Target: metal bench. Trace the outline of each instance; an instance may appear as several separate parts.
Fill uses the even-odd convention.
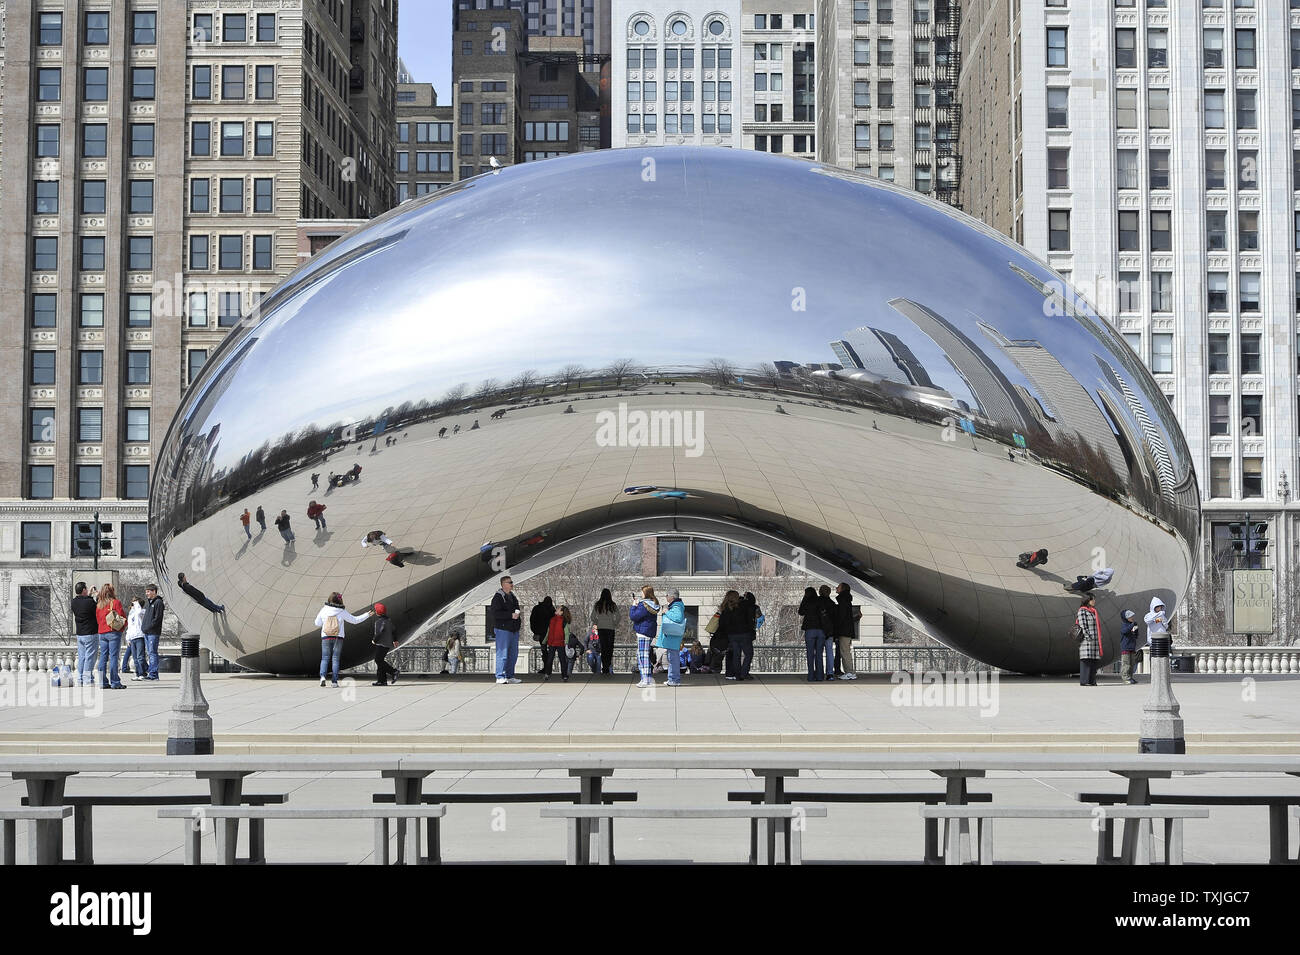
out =
[[[262,822],[269,819],[299,820],[328,819],[370,819],[375,821],[375,864],[388,865],[390,860],[389,845],[390,820],[427,820],[435,824],[445,813],[444,805],[411,805],[372,807],[222,806],[197,805],[186,807],[163,808],[158,811],[159,818],[178,818],[186,820],[185,865],[201,865],[202,825],[194,825],[205,819],[222,820],[248,820]],[[431,856],[417,859],[422,863],[440,864],[440,856]]]
[[[1287,807],[1300,807],[1300,794],[1280,795],[1184,794],[1159,794],[1151,793],[1146,801],[1151,805],[1250,806],[1267,806],[1269,814],[1269,864],[1286,864],[1293,861],[1289,859],[1289,841]],[[1116,862],[1114,851],[1113,826],[1108,815],[1106,824],[1098,834],[1097,864]],[[1103,806],[1126,804],[1126,793],[1079,792],[1074,797],[1081,802],[1096,803]]]
[[[18,821],[28,821],[35,827],[36,833],[30,844],[35,847],[34,859],[30,853],[28,863],[39,865],[52,865],[58,863],[58,843],[54,836],[60,823],[74,812],[72,806],[53,806],[48,807],[0,808],[0,823],[2,823],[3,841],[0,845],[0,865],[11,866],[16,864],[16,825]]]
[[[795,821],[788,828],[791,846],[785,862],[792,865],[801,864],[802,820],[806,818],[824,818],[827,813],[825,807],[787,804],[705,808],[590,805],[543,806],[540,813],[543,818],[562,818],[568,820],[566,862],[572,866],[585,858],[595,858],[599,864],[614,864],[612,821],[616,819],[645,819],[666,818],[691,820],[741,818],[766,821],[769,826],[778,821]],[[588,820],[592,823],[591,838],[598,843],[595,854],[583,854],[583,828],[580,823]],[[766,839],[760,841],[758,864],[775,864],[774,854],[769,858]]]
[[[63,795],[62,804],[73,808],[74,856],[71,861],[78,864],[93,864],[93,811],[96,806],[114,807],[129,806],[173,806],[210,805],[210,794],[194,795],[141,794],[83,795]],[[264,862],[263,824],[261,820],[251,820],[249,827],[249,862]],[[242,804],[253,806],[286,803],[288,795],[284,793],[241,794]],[[28,797],[24,796],[21,801],[24,806],[28,805]]]
[[[941,805],[947,802],[947,794],[942,792],[785,792],[785,798],[791,802],[834,802],[876,804],[899,803],[921,803],[927,805]],[[924,824],[924,861],[929,864],[937,864],[943,861],[939,850],[938,819],[925,819]],[[745,791],[733,791],[728,793],[728,800],[763,804],[765,796],[763,792]],[[758,819],[752,819],[751,824],[750,864],[756,863],[758,848]],[[986,803],[991,801],[992,795],[988,793],[967,793],[965,798],[972,803]]]
[[[1209,817],[1209,810],[1201,808],[1162,808],[1154,806],[1117,806],[1109,808],[1026,806],[920,806],[921,817],[950,821],[975,819],[977,823],[978,839],[978,860],[981,865],[993,865],[992,838],[992,819],[1099,819],[1101,813],[1106,818],[1133,820],[1138,824],[1135,853],[1122,861],[1127,864],[1148,864],[1154,860],[1154,843],[1151,824],[1153,819],[1164,819],[1165,864],[1181,865],[1183,861],[1183,819]],[[950,824],[946,829],[944,852],[945,864],[959,864],[962,857],[961,829]]]

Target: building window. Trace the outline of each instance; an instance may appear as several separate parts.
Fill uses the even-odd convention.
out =
[[[256,122],[255,127],[255,145],[254,156],[274,156],[274,122]]]
[[[124,522],[121,525],[120,547],[121,546],[120,556],[124,558],[147,558],[150,554],[148,528],[147,522]]]
[[[1224,150],[1206,150],[1206,189],[1226,189],[1226,155]]]
[[[99,499],[101,495],[101,467],[97,465],[77,465],[76,495],[77,499]]]
[[[152,215],[154,210],[154,182],[150,179],[145,180],[131,180],[129,184],[129,212],[134,215]]]
[[[219,239],[219,261],[218,266],[220,270],[241,270],[243,266],[242,242],[244,238],[240,235],[221,235]]]
[[[1228,498],[1232,497],[1231,488],[1231,458],[1215,457],[1210,460],[1211,466],[1210,497],[1215,498]]]
[[[1209,415],[1210,421],[1209,432],[1211,436],[1225,436],[1231,433],[1231,399],[1227,396],[1211,395],[1209,399]]]
[[[87,123],[82,125],[82,139],[83,147],[82,154],[84,158],[103,158],[107,156],[107,128],[106,124]]]
[[[54,124],[38,124],[36,128],[36,158],[57,158],[59,154],[59,126]]]
[[[1121,271],[1118,278],[1118,307],[1120,312],[1135,312],[1140,310],[1140,298],[1141,284],[1140,273],[1131,271]]]
[[[1149,153],[1149,181],[1151,190],[1165,190],[1170,188],[1171,181],[1170,166],[1170,151],[1166,149],[1151,149]]]
[[[145,465],[127,465],[125,469],[125,491],[123,495],[124,499],[144,499],[148,498],[149,467]]]
[[[103,352],[98,350],[83,350],[78,352],[79,358],[79,372],[78,383],[82,385],[96,385],[103,384]]]
[[[253,262],[252,266],[254,270],[264,270],[268,271],[273,269],[273,235],[253,235],[252,240],[252,248]]]
[[[85,68],[83,72],[83,99],[88,102],[103,102],[108,100],[108,70],[104,68]]]
[[[246,75],[244,66],[222,66],[222,100],[227,101],[243,101],[246,97],[245,77]]]
[[[1153,312],[1165,312],[1172,311],[1172,272],[1151,272],[1151,307]]]
[[[1261,360],[1260,351],[1261,335],[1256,333],[1243,333],[1240,338],[1241,346],[1240,358],[1241,362],[1241,374],[1259,374],[1261,370]]]
[[[190,184],[190,213],[206,213],[210,211],[210,180],[205,179],[191,179]]]
[[[1139,215],[1138,211],[1119,211],[1118,216],[1118,235],[1120,251],[1140,251]]]
[[[1150,223],[1151,231],[1151,251],[1172,251],[1171,213],[1167,211],[1152,211]]]
[[[49,465],[34,465],[28,467],[28,497],[35,499],[53,499],[54,486],[54,467]]]
[[[1260,312],[1260,272],[1242,272],[1239,276],[1239,307],[1242,312]]]
[[[244,156],[244,124],[240,122],[222,122],[221,127],[221,156]]]
[[[1209,374],[1230,374],[1230,366],[1228,337],[1226,334],[1212,333],[1208,337],[1207,360]]]
[[[220,182],[220,210],[224,213],[242,213],[244,202],[244,183],[242,179],[234,178],[222,178]]]
[[[80,243],[80,268],[84,271],[100,271],[104,270],[105,248],[105,238],[100,236],[82,236]]]
[[[131,72],[131,99],[139,101],[150,101],[155,99],[155,67],[132,67]]]
[[[242,314],[242,294],[238,291],[223,291],[218,294],[218,327],[232,327],[238,323]]]
[[[210,130],[210,124],[205,122],[191,124],[191,155],[196,156],[207,156],[211,155]]]
[[[37,271],[56,271],[58,266],[58,238],[51,236],[40,236],[33,239],[33,268]]]
[[[257,31],[257,42],[262,43],[274,43],[276,39],[276,17],[274,13],[261,13],[257,15],[256,27]]]
[[[1238,213],[1238,245],[1240,251],[1259,251],[1259,212],[1253,212],[1243,211]]]
[[[213,13],[196,13],[193,17],[193,27],[191,33],[191,38],[194,43],[199,44],[213,41]]]
[[[53,215],[58,213],[59,183],[56,179],[48,181],[38,181],[34,183],[34,208],[37,215]]]
[[[1173,374],[1173,335],[1166,333],[1153,333],[1151,337],[1152,347],[1151,371],[1156,374]]]
[[[55,409],[51,407],[30,408],[29,427],[29,443],[53,443],[55,439]]]
[[[187,363],[188,383],[193,384],[198,377],[206,360],[207,354],[207,349],[190,349],[187,353]]]
[[[1147,67],[1153,69],[1165,69],[1168,65],[1168,32],[1164,29],[1147,29]]]
[[[30,352],[31,359],[31,385],[37,385],[55,384],[55,352],[48,350],[38,350]]]
[[[127,320],[127,326],[136,328],[143,327],[150,327],[152,323],[152,298],[150,293],[130,293],[128,297]]]
[[[208,298],[206,292],[190,292],[188,296],[188,311],[189,319],[188,323],[190,327],[208,327]],[[206,255],[206,236],[205,238],[205,257]]]
[[[877,131],[878,148],[882,151],[891,151],[894,147],[894,129],[893,124],[879,124]]]
[[[1212,312],[1226,312],[1228,308],[1228,274],[1221,272],[1209,272],[1207,276],[1207,311]]]
[[[1051,67],[1068,67],[1067,50],[1067,28],[1047,28],[1047,59],[1046,66]]]
[[[1069,89],[1065,87],[1050,88],[1046,90],[1047,110],[1047,122],[1048,128],[1067,128],[1069,124],[1068,113],[1068,105]]]
[[[247,18],[245,14],[224,14],[222,28],[222,42],[247,42]]]
[[[1069,189],[1069,148],[1049,148],[1047,152],[1048,164],[1048,189]]]
[[[1254,69],[1256,65],[1256,35],[1254,29],[1236,29],[1235,34],[1235,69]]]
[[[53,293],[34,293],[32,297],[31,328],[51,328],[56,327],[57,320],[56,316],[57,296]]]
[[[254,188],[254,205],[253,212],[258,213],[271,213],[273,209],[273,180],[269,178],[257,178],[253,180]]]
[[[128,268],[137,271],[147,271],[153,269],[152,256],[153,240],[151,236],[129,236],[128,241]]]
[[[1065,251],[1070,249],[1070,213],[1066,210],[1052,210],[1048,212],[1049,222],[1049,251]]]
[[[21,554],[22,558],[41,558],[48,559],[51,555],[50,522],[23,522],[21,528],[22,537]],[[49,497],[53,497],[52,488]]]
[[[1136,68],[1136,29],[1115,29],[1115,68],[1120,69]]]
[[[210,268],[209,259],[209,239],[207,235],[190,235],[188,245],[188,264],[190,269],[206,271]]]
[[[102,441],[103,408],[79,408],[77,411],[78,419],[77,441],[83,443],[97,443]]]
[[[1225,129],[1225,95],[1223,91],[1213,91],[1207,90],[1204,95],[1204,103],[1205,125],[1207,129]]]
[[[1116,180],[1118,189],[1136,189],[1140,187],[1138,154],[1137,150],[1129,149],[1122,149],[1117,151],[1117,173]]]
[[[155,156],[155,126],[151,123],[131,123],[130,128],[130,155],[134,158],[146,158]]]
[[[1203,34],[1203,68],[1208,69],[1218,69],[1224,67],[1224,38],[1222,29],[1204,29]]]
[[[83,41],[84,45],[107,45],[109,41],[109,13],[96,11],[84,13],[84,28]]]
[[[1137,91],[1133,89],[1119,89],[1115,91],[1116,103],[1116,123],[1118,128],[1129,129],[1138,127]]]
[[[62,13],[40,13],[39,18],[38,44],[42,46],[62,46]]]
[[[1257,96],[1255,90],[1238,90],[1236,94],[1236,128],[1240,130],[1257,128]]]
[[[1243,436],[1261,436],[1263,432],[1262,427],[1263,399],[1262,395],[1241,395],[1242,419],[1241,424]]]
[[[43,68],[37,70],[37,100],[41,102],[55,102],[61,99],[61,68]]]
[[[1242,498],[1247,499],[1263,498],[1263,482],[1262,471],[1263,459],[1259,457],[1242,457]]]
[[[1238,150],[1238,189],[1242,191],[1256,191],[1258,187],[1258,152],[1254,150]]]
[[[104,293],[82,293],[80,297],[79,328],[102,328],[104,323]]]
[[[151,352],[142,350],[127,350],[127,365],[126,384],[131,385],[142,385],[149,384],[151,380]]]

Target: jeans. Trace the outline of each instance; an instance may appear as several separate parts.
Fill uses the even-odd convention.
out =
[[[727,669],[727,674],[741,680],[749,678],[753,655],[754,634],[748,633],[733,633],[728,636]]]
[[[543,660],[542,675],[551,676],[554,657],[558,654],[562,678],[567,680],[569,673],[569,664],[567,652],[565,647],[548,645],[543,648]]]
[[[158,678],[158,647],[160,638],[160,634],[151,634],[145,633],[145,651],[147,655],[147,660],[148,678],[155,680]]]
[[[612,673],[612,665],[615,631],[614,629],[598,629],[600,650],[601,672],[608,674]]]
[[[280,532],[283,539],[286,543],[294,542],[295,538],[291,529],[283,528]]]
[[[457,674],[460,666],[460,660],[459,656],[449,656],[448,663],[448,669],[450,674]]]
[[[125,660],[133,660],[132,666],[136,676],[142,677],[148,674],[148,664],[146,656],[146,642],[144,636],[130,639]]]
[[[321,530],[326,529],[326,523],[323,515],[319,515],[314,518],[315,524],[316,529]]]
[[[674,649],[670,647],[667,651],[668,661],[668,684],[677,684],[681,682],[680,661],[680,648]]]
[[[252,538],[250,526],[247,523],[242,525],[246,533],[247,538],[250,539]]]
[[[99,660],[95,667],[95,673],[99,675],[101,687],[106,686],[116,687],[121,685],[118,666],[121,644],[121,636],[117,633],[112,632],[98,634],[99,648]]]
[[[94,673],[99,644],[99,638],[98,634],[77,635],[77,673],[79,685],[90,685]]]
[[[337,684],[338,680],[340,659],[343,642],[342,638],[327,638],[322,638],[322,652],[320,670],[320,679],[325,679],[328,670],[332,665],[332,682]]]
[[[819,681],[825,678],[824,662],[824,650],[826,643],[826,637],[823,631],[819,629],[804,630],[809,681]]]
[[[825,663],[824,676],[827,678],[833,678],[834,673],[835,651],[835,641],[828,633],[823,636],[824,643],[823,648]]]
[[[497,628],[494,631],[496,650],[496,676],[498,680],[515,678],[515,669],[517,661],[519,648],[519,632]]]
[[[267,526],[266,522],[264,518],[259,518],[258,521],[262,534],[267,530]]]
[[[389,648],[376,646],[374,650],[374,662],[376,666],[376,682],[387,684],[391,682],[391,678],[397,674],[397,670],[386,662],[386,657],[390,650]]]

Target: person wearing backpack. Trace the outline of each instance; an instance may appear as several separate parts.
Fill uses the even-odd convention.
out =
[[[557,612],[551,596],[546,595],[530,610],[529,623],[531,635],[538,648],[544,655],[550,623]],[[544,663],[537,672],[543,672]]]
[[[95,671],[100,681],[100,688],[125,689],[120,679],[118,666],[121,646],[121,634],[127,623],[127,618],[110,582],[99,587],[96,609],[99,644],[98,648],[99,656]]]
[[[320,670],[320,685],[325,687],[327,674],[332,664],[332,685],[337,688],[341,653],[345,635],[344,623],[360,624],[372,615],[369,611],[357,616],[352,615],[344,607],[342,595],[335,591],[329,597],[315,619],[315,625],[319,627],[322,644],[322,652]]]
[[[823,609],[816,589],[810,586],[806,588],[798,610],[801,617],[800,627],[805,641],[808,674],[807,678],[809,682],[821,682],[825,679],[824,658],[826,639]]]
[[[376,680],[373,685],[386,686],[391,682],[396,683],[400,671],[386,662],[386,657],[394,648],[393,629],[384,604],[377,602],[374,606],[374,628],[372,643],[374,650],[374,662],[376,666]]]
[[[618,607],[614,601],[609,588],[603,588],[599,598],[593,607],[591,622],[598,632],[599,640],[599,653],[601,672],[608,677],[612,672],[612,665],[615,633],[617,624]]]
[[[669,602],[660,619],[660,630],[655,645],[667,651],[668,676],[664,686],[677,687],[681,685],[681,650],[685,631],[686,611],[678,590],[671,590],[669,594]]]
[[[446,665],[450,676],[458,673],[464,661],[463,653],[465,636],[462,630],[456,629],[450,633],[446,646]]]

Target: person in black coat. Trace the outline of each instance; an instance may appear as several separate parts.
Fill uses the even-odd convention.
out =
[[[844,680],[857,680],[853,662],[852,642],[856,637],[856,627],[862,611],[853,604],[851,589],[847,583],[843,582],[838,585],[834,602],[835,606],[833,630],[832,634],[835,644],[834,672]]]
[[[374,606],[374,628],[372,642],[374,649],[374,660],[376,667],[376,680],[373,685],[380,686],[387,686],[391,675],[391,683],[396,683],[399,671],[386,662],[386,655],[394,649],[394,641],[392,624],[386,613],[386,606],[377,602]]]
[[[813,587],[807,587],[798,609],[801,619],[800,628],[804,635],[807,659],[808,677],[809,682],[821,682],[827,677],[824,668],[824,656],[827,639],[827,634],[830,624],[823,601]]]
[[[540,649],[544,650],[547,641],[547,637],[551,619],[555,616],[556,612],[555,606],[551,596],[547,595],[530,610],[529,625],[532,637]]]
[[[522,682],[514,676],[518,654],[518,637],[521,624],[521,614],[518,598],[513,592],[513,582],[511,577],[504,576],[500,578],[500,588],[493,597],[490,608],[496,647],[496,684],[517,684]]]
[[[718,609],[719,621],[715,636],[726,641],[726,656],[725,679],[730,680],[741,680],[741,649],[751,622],[746,621],[739,591],[728,589]]]

